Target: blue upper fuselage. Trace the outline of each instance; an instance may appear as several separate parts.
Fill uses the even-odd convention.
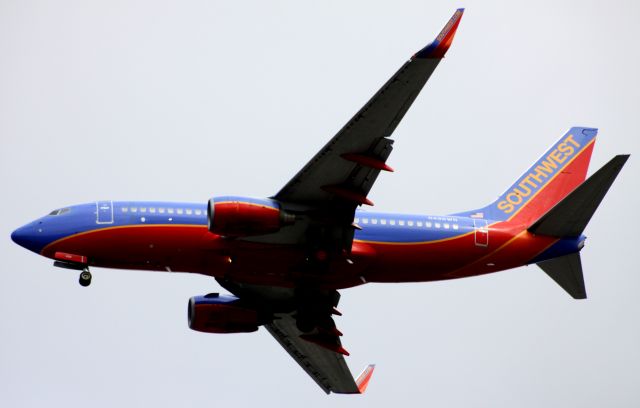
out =
[[[11,237],[18,244],[38,254],[48,245],[62,238],[98,229],[134,225],[207,225],[207,204],[149,201],[142,202],[124,201],[100,201],[93,203],[76,205],[58,209],[14,231]],[[456,216],[439,216],[357,211],[353,222],[362,228],[355,233],[355,239],[361,241],[387,243],[410,243],[429,242],[446,239],[473,232],[479,228],[486,228],[492,221]],[[534,260],[537,261],[578,251],[584,236],[574,239],[562,239]]]

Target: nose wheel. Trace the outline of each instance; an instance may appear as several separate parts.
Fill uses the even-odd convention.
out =
[[[79,284],[84,287],[86,287],[90,285],[91,284],[92,276],[88,268],[86,268],[80,273],[79,280]]]

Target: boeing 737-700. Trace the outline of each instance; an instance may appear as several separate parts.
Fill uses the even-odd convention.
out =
[[[587,179],[586,175],[597,132],[596,128],[572,127],[491,205],[450,215],[403,214],[359,211],[361,205],[373,205],[368,194],[380,173],[393,171],[387,164],[393,145],[392,134],[450,47],[464,10],[457,10],[434,41],[413,55],[321,150],[276,194],[268,198],[222,196],[200,203],[117,201],[106,200],[60,208],[14,231],[11,237],[18,244],[53,261],[56,266],[80,271],[80,285],[87,286],[92,282],[91,267],[196,273],[211,276],[232,294],[209,294],[190,298],[188,305],[188,326],[194,330],[211,333],[253,332],[263,326],[326,393],[362,393],[371,379],[373,364],[354,379],[343,357],[348,355],[334,321],[340,296],[338,291],[372,282],[428,282],[481,275],[535,263],[574,298],[586,298],[579,252],[585,244],[584,229],[629,156],[618,155]]]

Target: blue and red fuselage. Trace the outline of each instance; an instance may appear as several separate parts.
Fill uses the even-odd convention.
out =
[[[206,204],[151,202],[100,201],[93,203],[72,206],[57,210],[14,231],[11,238],[23,247],[52,259],[64,261],[65,256],[83,257],[88,266],[130,269],[197,273],[220,278],[224,277],[247,284],[292,287],[298,279],[299,267],[309,255],[306,249],[293,245],[253,242],[220,236],[209,231]],[[355,286],[368,282],[416,282],[458,278],[495,272],[579,251],[582,247],[585,237],[562,239],[545,236],[535,236],[527,231],[528,225],[515,221],[495,221],[458,215],[440,216],[396,214],[364,211],[356,211],[355,223],[362,229],[356,230],[351,253],[331,260],[331,267],[318,278],[322,286],[338,289]]]
[[[495,272],[578,252],[584,244],[585,236],[566,238],[533,234],[527,230],[531,225],[585,180],[597,130],[589,128],[572,128],[495,201],[484,208],[447,216],[409,215],[356,211],[353,223],[357,226],[350,251],[332,253],[325,268],[315,277],[305,265],[311,256],[322,255],[310,253],[300,238],[287,245],[279,233],[271,240],[258,237],[234,238],[233,225],[224,223],[234,219],[233,209],[244,208],[244,219],[239,225],[266,234],[278,228],[280,204],[274,200],[239,197],[221,197],[210,200],[209,205],[160,202],[123,202],[101,201],[59,209],[14,231],[11,238],[23,247],[49,258],[100,267],[199,273],[240,283],[292,288],[302,279],[313,279],[316,286],[337,289],[355,286],[368,282],[417,282],[459,278]],[[221,224],[209,220],[212,202],[220,210],[215,213]],[[223,235],[214,231],[230,231]]]

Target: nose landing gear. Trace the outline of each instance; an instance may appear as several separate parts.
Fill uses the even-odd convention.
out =
[[[86,287],[90,285],[91,284],[92,276],[88,268],[84,268],[80,274],[79,279],[79,284],[84,287]]]

